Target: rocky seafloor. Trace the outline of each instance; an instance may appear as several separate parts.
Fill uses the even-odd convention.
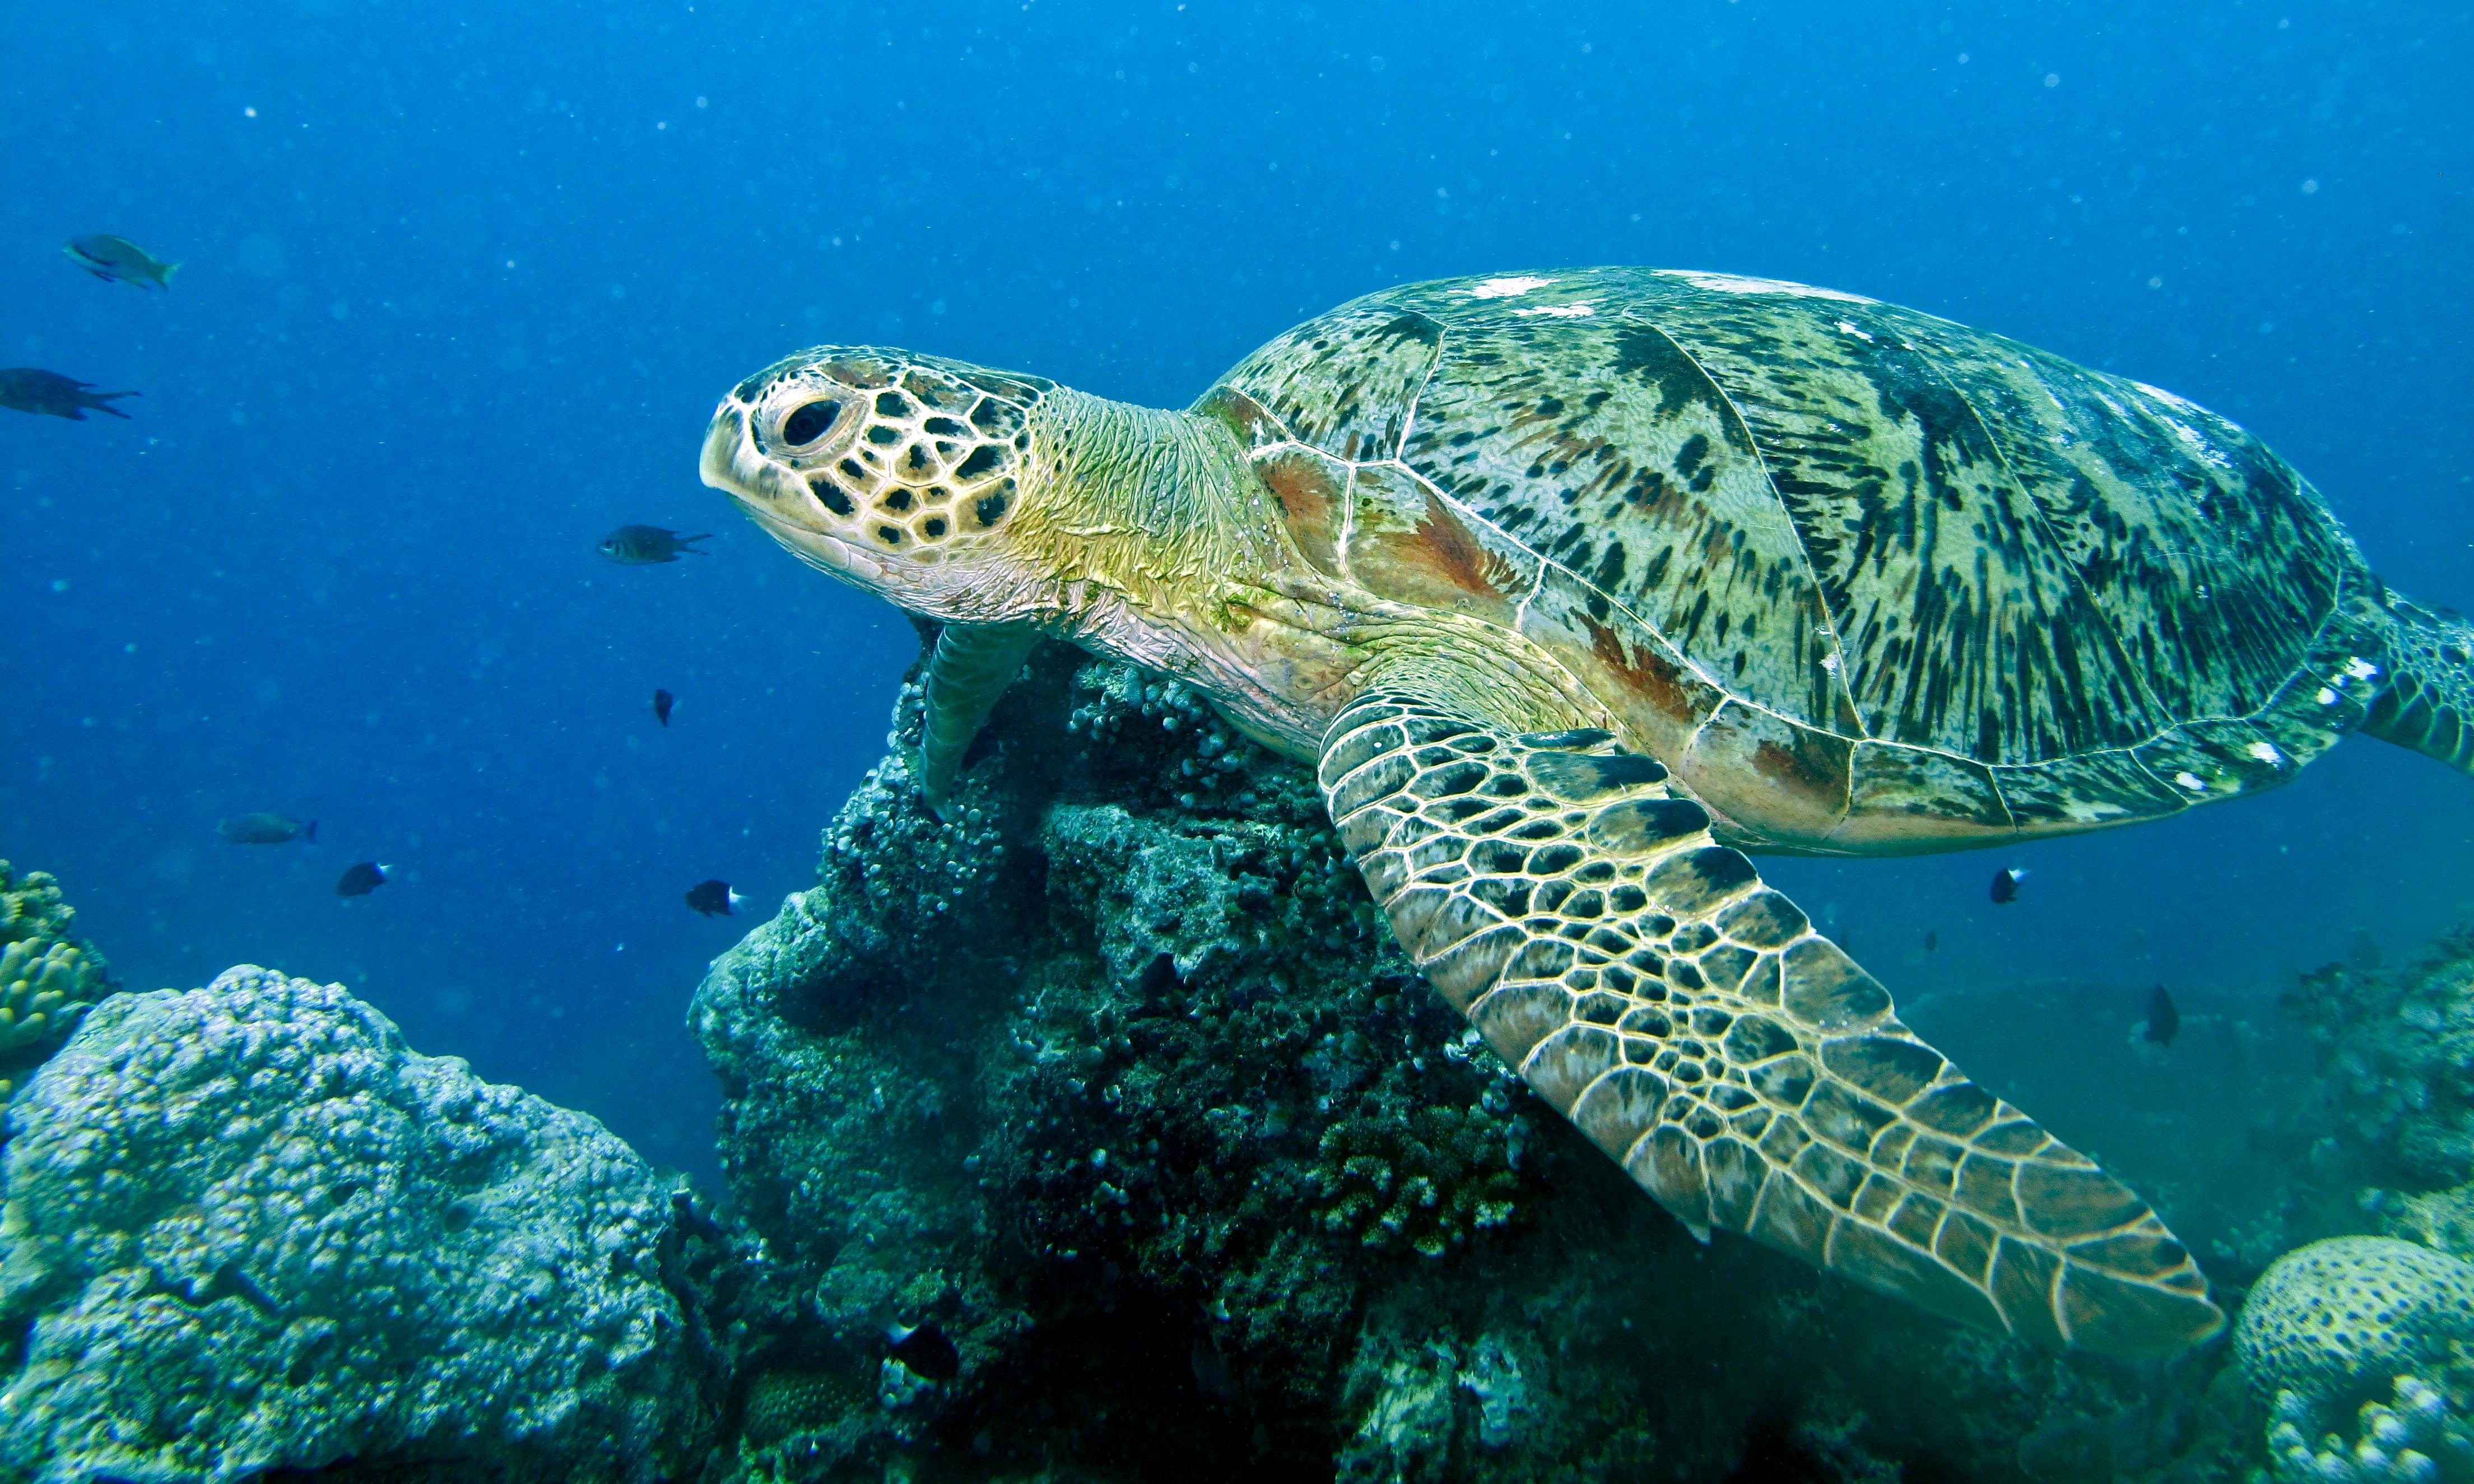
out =
[[[2474,1480],[2474,933],[2445,938],[2409,965],[2334,964],[2294,985],[2283,1011],[2307,1036],[2317,1075],[2251,1135],[2287,1180],[2241,1211],[2218,1208],[2164,1127],[2130,1175],[2195,1242],[2227,1306],[2255,1292],[2233,1333],[2175,1361],[2133,1367],[1965,1332],[1725,1233],[1700,1244],[1505,1071],[1398,955],[1324,820],[1307,770],[1253,748],[1178,687],[1055,648],[1037,655],[979,745],[946,821],[925,811],[910,772],[919,696],[906,689],[885,760],[826,830],[817,882],[712,965],[688,1016],[723,1083],[720,1192],[661,1179],[597,1124],[406,1048],[391,1024],[343,991],[244,967],[187,993],[109,992],[47,1058],[17,1071],[0,1174],[0,1481],[379,1480]]]

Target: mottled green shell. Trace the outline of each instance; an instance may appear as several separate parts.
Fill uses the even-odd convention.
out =
[[[1894,850],[2121,822],[2280,781],[2361,718],[2347,663],[2368,644],[2350,620],[2369,581],[2349,540],[2297,474],[2244,430],[2180,398],[1916,311],[1801,285],[1686,271],[1610,268],[1446,280],[1370,295],[1289,332],[1245,359],[1197,405],[1240,430],[1308,561],[1385,596],[1490,617],[1539,643],[1753,839],[1799,849]]]

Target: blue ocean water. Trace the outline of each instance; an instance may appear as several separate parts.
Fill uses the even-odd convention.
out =
[[[2392,583],[2426,601],[2474,606],[2474,314],[2466,301],[2474,22],[2455,6],[2289,4],[1953,6],[1726,0],[1638,6],[956,3],[929,11],[671,3],[505,7],[303,1],[116,10],[30,5],[1,12],[0,359],[136,391],[127,422],[1,415],[0,856],[60,875],[92,938],[132,986],[194,985],[239,960],[352,985],[431,1050],[599,1115],[657,1161],[704,1169],[715,1096],[680,1016],[703,964],[747,924],[690,913],[686,888],[726,877],[760,914],[811,881],[818,829],[883,746],[886,710],[916,642],[899,614],[800,568],[696,482],[694,457],[714,400],[748,371],[811,342],[883,342],[1033,371],[1109,397],[1180,406],[1253,345],[1351,295],[1417,278],[1609,261],[1710,268],[1830,284],[1988,328],[2181,393],[2251,427],[2315,480]],[[1989,854],[1768,867],[1911,1004],[2064,980],[2084,993],[2016,1001],[2018,1013],[2130,1023],[2157,981],[2193,1007],[2262,1014],[2295,968],[2344,954],[2359,930],[2396,953],[2455,919],[2474,894],[2474,786],[2413,755],[2355,742],[2283,792],[2134,830]],[[86,278],[58,249],[104,231],[185,263],[163,295]],[[632,521],[716,534],[712,556],[623,569],[594,553],[604,531]],[[227,845],[216,819],[255,809],[320,820],[315,846]],[[398,868],[375,896],[339,902],[334,878],[373,857]],[[2030,868],[2018,904],[1985,899],[1995,865]],[[1944,1042],[1990,1083],[2030,1073]],[[679,697],[667,730],[649,713],[656,686]]]

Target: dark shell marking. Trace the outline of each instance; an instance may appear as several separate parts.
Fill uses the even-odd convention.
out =
[[[2280,782],[2361,719],[2369,690],[2337,681],[2380,643],[2363,617],[2373,587],[2351,545],[2300,476],[2242,429],[2176,397],[1912,310],[1769,281],[1631,268],[1419,284],[1357,301],[1270,342],[1201,401],[1253,447],[1309,560],[1387,596],[1504,621],[1555,653],[1750,839],[1806,849],[1884,850],[2120,822]]]
[[[1671,1211],[1702,1232],[1722,1226],[1958,1321],[2125,1355],[2171,1353],[2206,1338],[2222,1321],[2192,1258],[2138,1196],[1963,1075],[1895,1018],[1887,991],[1709,831],[1709,818],[1652,760],[1613,751],[1605,732],[1472,739],[1470,724],[1410,696],[1371,693],[1344,708],[1327,736],[1318,774],[1335,823],[1407,953],[1510,1065]]]

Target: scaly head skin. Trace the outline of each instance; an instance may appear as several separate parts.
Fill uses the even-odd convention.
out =
[[[705,482],[730,494],[771,534],[809,562],[926,617],[963,623],[1035,621],[1058,637],[1090,643],[1128,606],[1153,624],[1170,624],[1229,579],[1258,578],[1285,561],[1260,500],[1264,492],[1226,427],[1208,419],[1098,399],[1042,379],[890,349],[824,347],[792,355],[743,382],[722,402],[709,430],[701,465]]]
[[[1034,411],[1056,388],[1047,381],[890,350],[827,347],[790,356],[743,382],[723,401],[709,429],[702,459],[704,482],[729,493],[759,524],[805,561],[925,616],[955,622],[994,622],[1029,620],[1050,605],[1052,586],[1018,551],[1025,492],[1043,483],[1044,464],[1031,429]]]

